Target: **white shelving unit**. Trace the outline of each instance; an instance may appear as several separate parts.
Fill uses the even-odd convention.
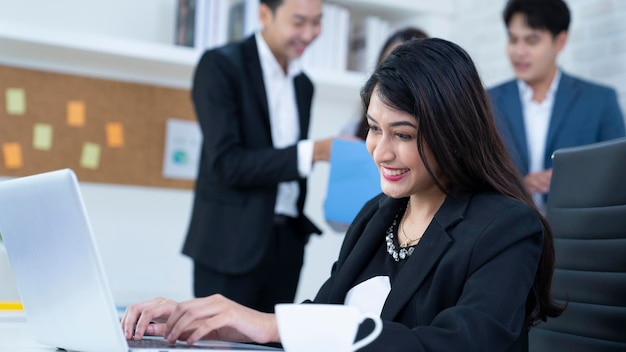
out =
[[[366,0],[334,0],[333,2],[339,5],[347,7],[351,9],[358,9],[364,12],[375,14],[393,19],[397,19],[402,18],[425,14],[438,15],[449,15],[453,13],[454,9],[455,0]]]
[[[188,47],[140,41],[129,39],[87,34],[29,26],[20,24],[3,22],[0,26],[0,46],[3,50],[0,54],[0,64],[59,72],[92,76],[141,83],[160,85],[186,89],[190,88],[193,71],[202,52]],[[365,75],[355,72],[312,72],[315,82],[324,88],[355,88],[362,83]]]
[[[194,68],[202,51],[174,45],[106,35],[80,32],[8,21],[0,21],[0,64],[59,72],[188,89],[191,85],[191,80]],[[436,2],[428,0],[417,1],[399,0],[337,0],[336,3],[353,11],[376,14],[393,22],[402,23],[425,15],[446,16],[451,13],[453,0],[440,0]],[[330,93],[335,97],[343,91],[352,94],[359,89],[366,77],[364,73],[350,72],[328,72],[312,71],[311,75],[318,88],[318,92]]]
[[[15,66],[91,76],[183,88],[189,88],[194,65],[198,60],[199,52],[187,47],[141,41],[123,38],[73,32],[8,22],[1,22],[0,27],[0,63]]]

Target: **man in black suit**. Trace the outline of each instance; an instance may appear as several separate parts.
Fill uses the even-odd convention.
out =
[[[310,234],[321,232],[303,213],[306,191],[306,180],[314,161],[329,159],[331,140],[311,141],[307,139],[313,90],[312,81],[301,71],[299,59],[306,47],[320,34],[323,0],[261,0],[259,14],[263,29],[248,39],[205,52],[197,67],[193,84],[192,97],[204,138],[198,176],[196,181],[194,207],[183,252],[194,260],[194,293],[198,298],[218,293],[245,305],[271,313],[276,303],[293,302],[303,261],[304,248]]]

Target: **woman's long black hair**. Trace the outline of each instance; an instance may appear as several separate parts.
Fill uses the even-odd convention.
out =
[[[533,208],[541,220],[544,232],[543,249],[532,289],[528,297],[526,307],[526,321],[530,325],[542,320],[560,315],[563,309],[552,300],[550,290],[554,266],[554,248],[552,232],[548,223],[535,206],[508,154],[496,128],[487,95],[474,64],[469,55],[460,46],[442,39],[431,38],[410,40],[394,50],[377,68],[361,90],[361,97],[366,110],[372,94],[376,94],[389,107],[406,112],[416,117],[418,150],[427,170],[436,183],[447,195],[455,196],[450,192],[473,193],[493,191],[515,198]],[[425,154],[427,145],[439,167],[439,177],[433,170]]]
[[[404,43],[409,40],[417,38],[426,38],[428,37],[427,33],[420,29],[415,27],[407,27],[400,29],[390,35],[385,42],[379,54],[376,64],[380,64],[393,46]],[[366,114],[366,109],[362,113],[361,119],[357,127],[355,136],[365,141],[369,129],[368,120]]]

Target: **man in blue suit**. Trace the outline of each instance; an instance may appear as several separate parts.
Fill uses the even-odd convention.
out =
[[[503,12],[503,17],[508,30],[507,52],[517,78],[489,89],[497,125],[511,156],[540,209],[545,207],[545,196],[549,190],[552,168],[551,154],[559,148],[588,144],[625,136],[624,119],[613,89],[573,77],[558,68],[556,61],[567,40],[570,15],[567,5],[561,0],[509,0]]]

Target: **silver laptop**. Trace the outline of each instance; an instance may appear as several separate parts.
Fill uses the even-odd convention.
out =
[[[281,351],[277,349],[257,345],[211,341],[202,341],[192,346],[182,343],[171,346],[162,338],[150,339],[152,346],[129,346],[123,335],[117,311],[111,294],[74,172],[70,168],[0,182],[0,229],[29,327],[38,343],[60,348],[88,352],[157,351],[182,350],[186,349],[216,351]]]

